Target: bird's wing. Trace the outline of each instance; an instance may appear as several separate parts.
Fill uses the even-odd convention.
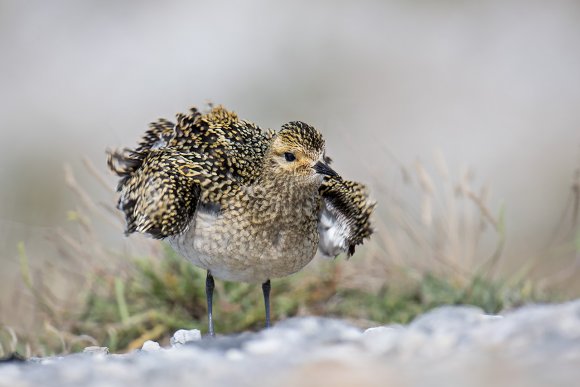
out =
[[[177,124],[163,119],[151,124],[136,149],[108,152],[108,167],[120,177],[118,188],[119,196],[118,207],[126,217],[126,233],[138,232],[150,235],[155,238],[163,238],[183,232],[187,227],[199,204],[204,204],[217,208],[243,184],[251,183],[259,174],[264,155],[268,148],[273,132],[265,132],[252,123],[238,119],[237,115],[218,106],[204,115],[193,107],[188,114],[177,114]]]
[[[326,178],[320,189],[323,202],[319,219],[318,229],[320,237],[319,249],[324,255],[334,257],[344,252],[350,257],[354,252],[357,245],[362,244],[364,239],[369,237],[373,231],[369,220],[376,203],[369,200],[366,187],[361,183],[343,180],[339,177]]]
[[[188,115],[178,114],[175,128],[175,135],[169,142],[168,146],[183,151],[192,151],[206,155],[214,160],[211,171],[227,180],[232,180],[242,184],[252,183],[261,173],[262,162],[274,135],[274,131],[264,131],[253,123],[245,120],[240,120],[236,114],[220,106],[212,108],[209,112],[202,114],[195,108],[191,109]]]
[[[140,163],[138,167],[121,177],[118,188],[120,194],[117,207],[124,213],[126,222],[125,233],[139,232],[159,239],[184,231],[195,211],[200,197],[201,187],[212,182],[206,173],[207,165],[203,155],[191,153],[187,154],[177,152],[170,149],[155,149],[149,151],[140,161],[139,154],[127,152],[110,152],[109,157],[109,165],[115,167]],[[118,167],[115,171],[123,171]]]

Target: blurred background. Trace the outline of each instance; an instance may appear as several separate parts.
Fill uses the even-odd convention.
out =
[[[36,280],[49,288],[71,290],[72,284],[61,276],[42,276],[63,259],[62,247],[51,235],[64,229],[74,242],[79,193],[66,184],[64,164],[79,187],[104,209],[114,203],[114,196],[103,186],[115,187],[116,181],[105,169],[105,148],[133,146],[151,121],[211,102],[222,104],[265,128],[277,128],[289,120],[304,120],[323,131],[336,170],[346,177],[367,183],[379,206],[376,213],[377,233],[360,254],[398,262],[433,259],[432,247],[449,252],[442,244],[454,246],[454,263],[502,258],[496,272],[510,275],[533,261],[524,275],[536,278],[575,273],[578,250],[577,204],[580,149],[580,4],[576,1],[348,1],[237,2],[211,1],[0,1],[0,322],[21,327],[34,309],[23,295],[22,266],[24,253]],[[118,228],[91,222],[101,246],[125,248],[127,243]],[[563,279],[557,286],[572,296],[579,291]],[[463,228],[488,222],[488,227],[465,235]],[[401,222],[421,234],[419,241],[401,226]],[[97,171],[89,172],[81,160],[86,159]],[[78,240],[80,250],[94,249]],[[417,220],[409,226],[406,216]],[[104,254],[114,260],[120,255]]]

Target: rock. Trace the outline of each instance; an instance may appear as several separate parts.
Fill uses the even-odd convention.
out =
[[[201,340],[201,334],[200,330],[196,329],[188,330],[181,329],[176,331],[170,340],[171,347],[176,347],[185,344],[189,342]]]
[[[86,356],[86,353],[105,353],[102,348],[86,349],[85,353],[30,361],[0,364],[0,386],[124,386],[129,385],[152,386],[187,386],[192,384],[208,386],[286,386],[345,385],[392,386],[531,386],[576,385],[580,375],[580,300],[563,304],[529,306],[507,313],[503,317],[485,315],[481,310],[471,307],[443,307],[422,315],[406,326],[397,325],[381,326],[362,331],[340,320],[310,317],[288,319],[267,330],[200,339],[199,331],[177,331],[172,341],[172,348],[161,350],[159,344],[152,341],[144,343],[142,350],[123,355]]]
[[[160,350],[161,348],[160,344],[154,341],[148,340],[146,340],[141,349],[142,351],[149,352],[154,352]]]

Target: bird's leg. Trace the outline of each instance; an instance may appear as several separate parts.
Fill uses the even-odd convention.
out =
[[[208,317],[209,333],[211,337],[214,337],[215,335],[213,323],[212,310],[213,292],[215,285],[213,277],[208,269],[206,280],[206,294],[208,313]]]
[[[269,328],[270,326],[270,294],[271,286],[269,278],[267,281],[266,281],[262,284],[262,288],[264,299],[266,318],[265,328]]]

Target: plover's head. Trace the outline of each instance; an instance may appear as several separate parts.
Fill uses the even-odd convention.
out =
[[[312,182],[321,182],[324,176],[338,176],[336,172],[329,166],[330,159],[325,156],[325,143],[323,137],[316,129],[309,125],[299,121],[286,123],[277,134],[270,148],[268,156],[269,161],[268,166],[273,173]]]

